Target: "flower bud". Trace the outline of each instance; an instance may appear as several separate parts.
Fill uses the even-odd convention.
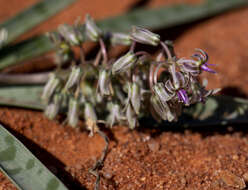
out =
[[[56,93],[53,98],[53,101],[49,104],[47,105],[44,113],[46,117],[47,117],[52,120],[53,119],[56,117],[60,110],[61,106],[62,99],[62,95],[57,93]]]
[[[136,41],[140,43],[150,45],[157,46],[159,44],[160,40],[160,36],[154,33],[153,33],[146,29],[139,27],[134,27],[136,26],[132,27],[131,36],[132,40]]]
[[[132,110],[132,106],[129,104],[128,104],[126,112],[126,116],[128,123],[130,129],[134,129],[138,124],[137,117],[133,109]]]
[[[74,28],[71,26],[64,24],[65,25],[61,25],[58,27],[58,31],[60,35],[62,35],[65,40],[72,45],[80,45],[81,42],[80,42],[79,38],[78,38]]]
[[[84,116],[86,123],[87,128],[90,132],[90,136],[94,136],[92,135],[96,132],[97,128],[97,116],[95,111],[92,105],[90,104],[92,103],[85,103],[84,112]]]
[[[75,127],[77,126],[79,119],[79,103],[77,99],[71,97],[69,101],[69,106],[67,115],[68,123],[70,126]]]
[[[137,60],[137,56],[133,53],[132,52],[128,52],[127,54],[121,57],[116,61],[114,63],[112,69],[112,73],[113,75],[119,73],[124,72],[126,71],[134,65]]]
[[[78,83],[81,77],[82,71],[81,73],[81,68],[77,66],[73,66],[71,70],[70,76],[69,77],[65,85],[64,89],[67,90],[69,89]]]
[[[63,110],[67,110],[69,106],[69,101],[71,97],[71,94],[68,92],[63,93],[65,92],[61,93],[60,93],[62,97],[61,104],[61,109]]]
[[[175,119],[175,115],[172,113],[170,108],[167,102],[161,102],[161,101],[158,96],[157,97],[156,95],[151,97],[151,102],[153,106],[153,107],[156,112],[161,118],[162,119],[164,120],[168,120],[170,122],[174,120]]]
[[[3,29],[0,29],[0,48],[5,44],[8,38],[8,32],[5,28],[1,28]]]
[[[92,103],[85,103],[84,116],[85,119],[88,120],[86,119],[91,119],[92,121],[97,122],[97,116],[95,111],[92,105],[90,104]]]
[[[83,43],[84,42],[86,37],[85,30],[85,25],[76,25],[75,24],[74,29],[76,36],[80,43]]]
[[[150,101],[154,109],[154,110],[158,115],[161,119],[166,120],[167,120],[166,109],[164,109],[164,108],[157,96],[153,96],[155,95],[151,96],[151,97]],[[157,119],[156,117],[155,119]]]
[[[117,104],[110,103],[109,105],[108,103],[109,107],[110,108],[108,108],[110,112],[110,113],[107,118],[107,124],[111,127],[117,122],[119,122],[123,117],[121,115],[120,110],[120,106]]]
[[[48,103],[50,99],[54,93],[56,89],[60,86],[60,79],[56,77],[57,76],[53,73],[52,73],[49,78],[48,81],[45,86],[43,90],[43,92],[41,98],[45,103]]]
[[[174,94],[172,94],[166,91],[168,90],[165,89],[165,85],[164,87],[163,83],[160,82],[160,83],[155,84],[153,87],[154,92],[157,97],[158,97],[161,102],[161,103],[165,103],[171,99],[173,95]]]
[[[88,15],[86,15],[85,25],[86,27],[86,33],[89,39],[93,41],[98,41],[99,37],[102,35],[102,31],[97,27],[93,19]]]
[[[112,45],[130,45],[132,41],[131,42],[131,38],[130,35],[122,33],[113,33],[111,36],[110,40]]]
[[[136,114],[139,114],[141,103],[141,95],[140,88],[138,84],[134,82],[133,84],[132,82],[131,89],[131,102],[133,107]]]
[[[100,70],[99,73],[99,79],[98,83],[101,96],[108,95],[112,94],[111,93],[110,88],[111,83],[110,85],[110,73],[108,71],[104,70]]]

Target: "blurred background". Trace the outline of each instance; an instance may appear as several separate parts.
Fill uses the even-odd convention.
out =
[[[218,70],[218,75],[203,74],[209,79],[209,88],[214,88],[221,87],[226,94],[236,95],[245,97],[248,93],[248,85],[247,87],[248,77],[247,73],[248,71],[248,37],[247,33],[248,29],[248,8],[245,7],[226,12],[220,15],[178,27],[174,27],[166,30],[156,31],[161,35],[163,39],[169,39],[174,41],[175,45],[175,49],[179,57],[183,57],[191,55],[194,51],[194,48],[200,48],[206,51],[209,55],[211,64],[217,64],[215,70]],[[81,17],[83,22],[86,13],[88,13],[97,20],[126,13],[136,9],[146,7],[147,9],[160,7],[162,6],[183,3],[198,4],[203,2],[203,0],[124,0],[120,1],[112,0],[108,0],[104,1],[100,0],[79,0],[67,8],[20,37],[19,37],[17,41],[23,40],[38,34],[57,29],[58,25],[64,23],[73,24],[75,20]],[[39,1],[35,0],[0,0],[0,5],[1,9],[0,14],[0,23],[24,9],[29,7]],[[29,69],[22,68],[21,71],[28,71]],[[33,69],[40,67],[32,65]]]

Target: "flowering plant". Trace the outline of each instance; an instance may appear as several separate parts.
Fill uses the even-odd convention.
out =
[[[67,121],[70,126],[76,127],[80,119],[84,120],[87,128],[92,136],[98,129],[98,123],[101,122],[111,127],[115,124],[127,124],[132,130],[139,125],[138,119],[143,116],[152,115],[158,122],[162,120],[177,121],[182,111],[183,106],[187,106],[199,102],[204,102],[209,95],[215,94],[218,90],[206,90],[199,80],[199,75],[204,71],[211,73],[216,73],[209,66],[207,53],[200,49],[196,49],[196,53],[192,55],[189,59],[176,57],[171,42],[161,40],[159,35],[143,28],[134,26],[129,34],[119,33],[105,33],[99,28],[96,25],[91,17],[87,15],[84,25],[63,25],[58,28],[58,33],[51,33],[50,36],[57,48],[56,60],[57,68],[55,72],[51,74],[43,92],[42,98],[46,105],[45,114],[48,118],[53,119],[59,114],[67,114]],[[85,59],[84,50],[82,44],[87,40],[99,43],[99,51],[93,61],[89,61]],[[108,48],[116,45],[125,45],[129,46],[128,52],[116,59],[108,59]],[[144,51],[136,51],[136,44],[138,43],[158,47],[159,54],[155,57]],[[64,63],[72,62],[70,72],[65,73],[62,68]],[[72,46],[78,46],[80,50],[80,59],[77,59],[73,50]]]

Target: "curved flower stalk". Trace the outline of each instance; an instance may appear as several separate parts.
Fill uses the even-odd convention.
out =
[[[197,102],[204,102],[208,96],[215,94],[219,90],[212,90],[208,91],[199,81],[199,77],[203,71],[211,73],[217,73],[210,66],[207,53],[200,49],[196,49],[196,53],[189,59],[176,57],[172,45],[166,45],[169,43],[161,41],[160,36],[146,29],[138,27],[133,27],[129,34],[114,33],[106,37],[91,17],[87,15],[83,27],[64,25],[59,27],[59,31],[57,36],[52,34],[51,38],[58,48],[58,55],[62,61],[67,57],[66,61],[72,64],[70,74],[63,76],[58,76],[61,63],[58,67],[56,72],[51,75],[50,79],[44,89],[43,98],[47,104],[47,108],[45,112],[48,117],[53,119],[57,115],[61,113],[67,113],[67,120],[68,124],[74,127],[78,126],[78,120],[84,120],[91,135],[98,131],[98,122],[104,123],[107,126],[111,127],[116,124],[127,124],[132,130],[139,125],[139,118],[145,115],[151,115],[158,121],[165,120],[172,121],[176,121],[180,115],[184,106],[188,106]],[[71,46],[75,45],[81,48],[85,38],[94,42],[99,43],[100,48],[94,60],[86,60],[83,54],[77,59]],[[125,54],[113,60],[108,60],[108,51],[109,47],[116,44],[129,45],[129,50]],[[160,53],[155,60],[148,52],[142,51],[136,51],[136,44],[139,43],[157,47]]]

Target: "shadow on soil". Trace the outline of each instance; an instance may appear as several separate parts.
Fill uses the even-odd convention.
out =
[[[229,96],[244,98],[246,98],[247,100],[248,96],[247,95],[243,90],[236,86],[228,86],[230,87],[226,87],[221,90],[221,93],[226,95]]]

